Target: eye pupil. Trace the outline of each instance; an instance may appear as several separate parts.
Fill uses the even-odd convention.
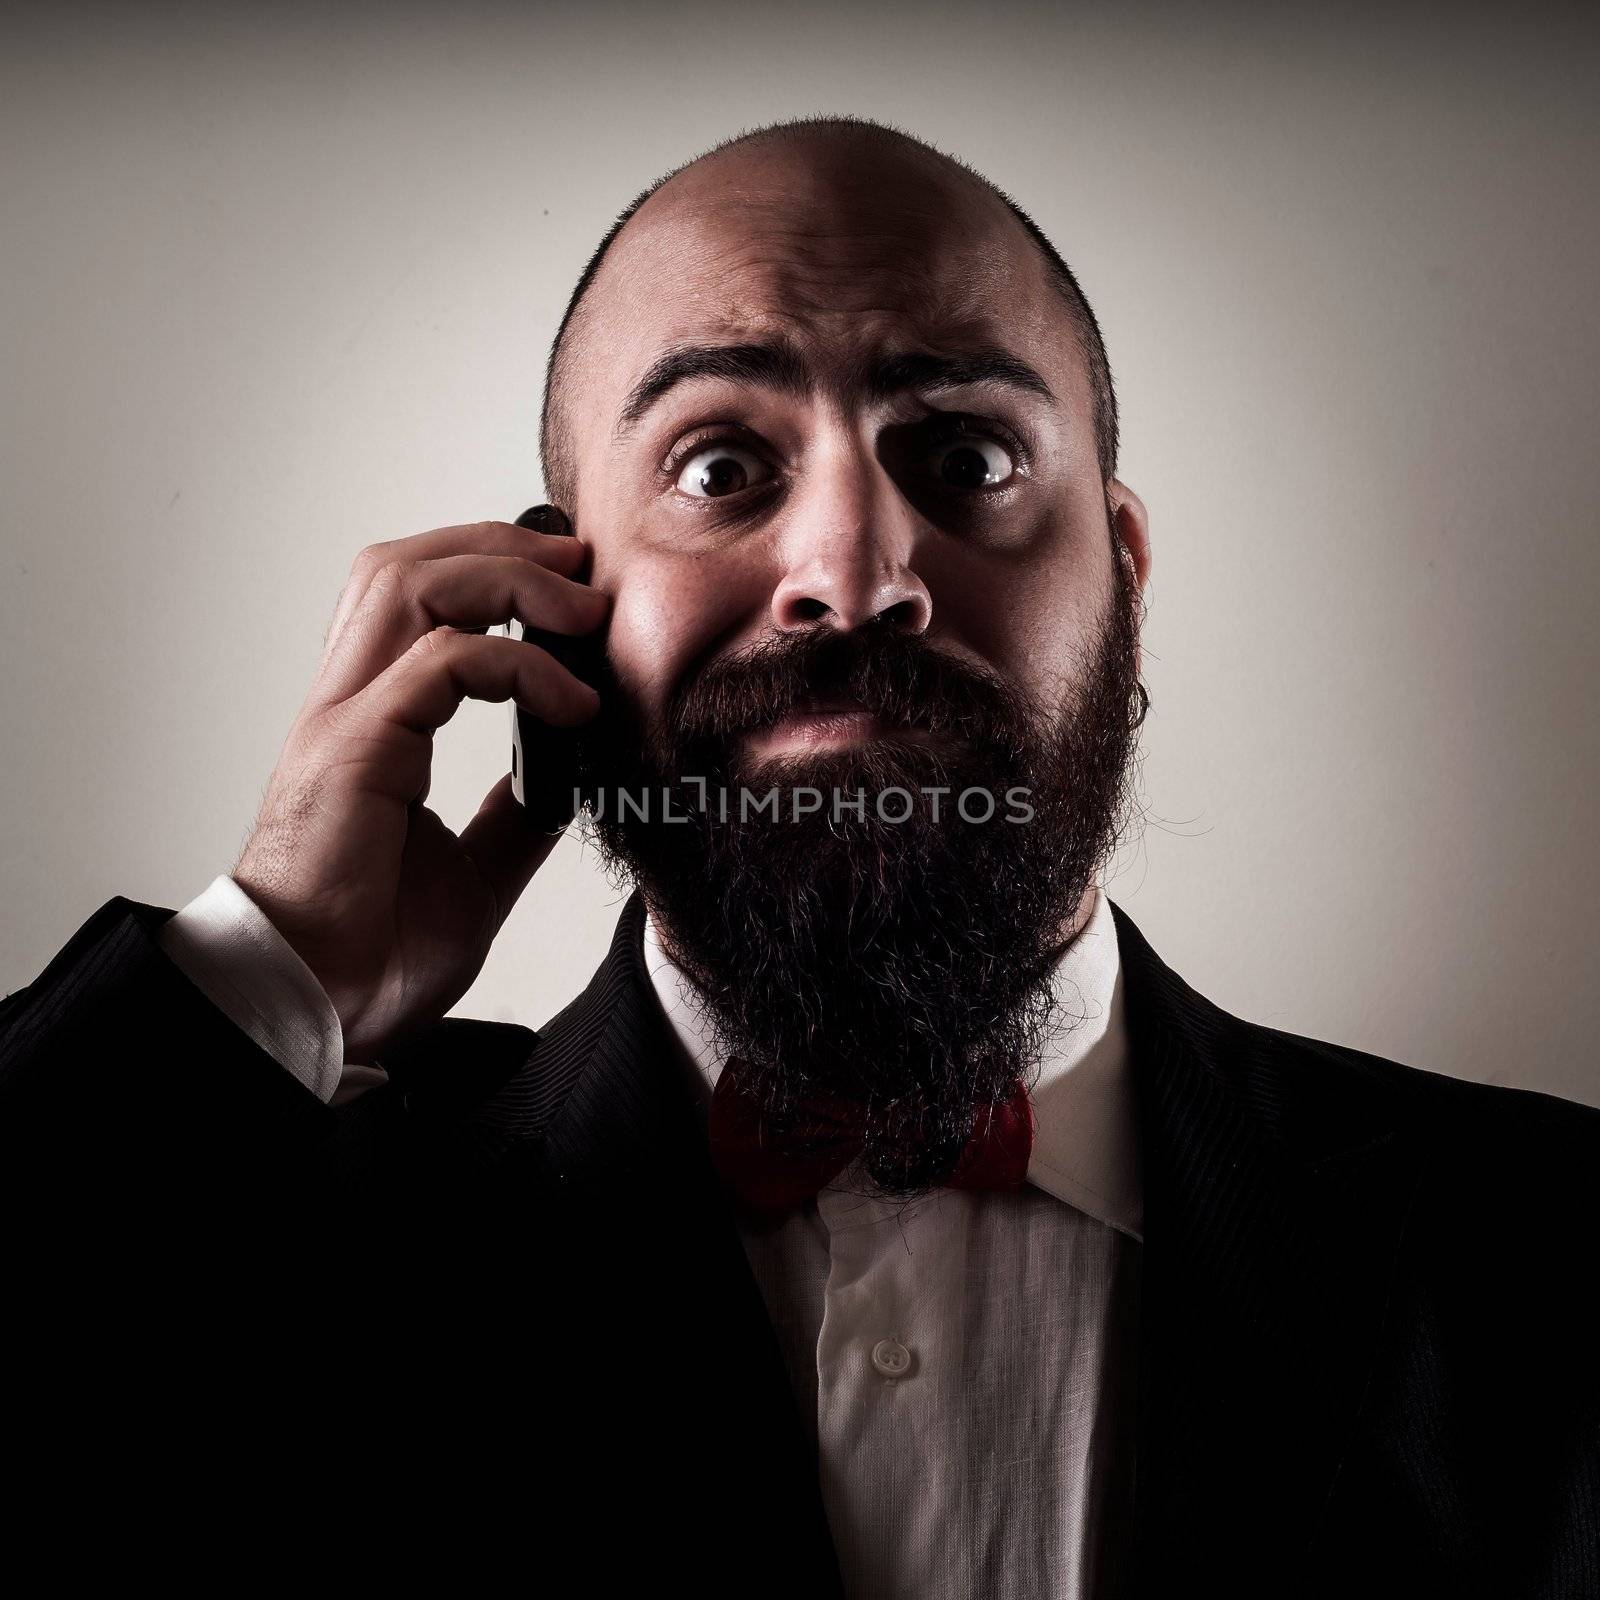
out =
[[[982,487],[991,480],[990,465],[982,451],[972,446],[963,446],[951,450],[944,454],[941,461],[941,474],[945,482],[953,487],[966,488]]]
[[[706,494],[714,496],[736,492],[746,486],[747,475],[742,464],[731,456],[724,454],[716,457],[699,475],[700,486]]]

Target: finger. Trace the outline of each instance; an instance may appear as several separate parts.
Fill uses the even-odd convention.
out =
[[[580,574],[589,558],[589,547],[575,536],[545,533],[504,522],[487,521],[445,527],[391,541],[382,541],[363,548],[353,562],[350,576],[339,598],[325,641],[324,658],[331,653],[377,573],[390,565],[471,553],[522,557],[569,577]]]
[[[475,631],[517,619],[531,627],[571,636],[592,632],[610,612],[610,597],[603,592],[520,558],[468,554],[384,567],[374,577],[363,600],[325,657],[310,699],[321,706],[351,697],[426,634],[441,626]]]
[[[531,826],[521,804],[515,798],[512,775],[507,772],[488,793],[475,816],[459,836],[463,851],[474,863],[494,894],[501,924],[559,839],[561,830],[547,832]]]
[[[334,708],[345,728],[382,723],[429,736],[452,717],[464,699],[498,702],[509,700],[553,726],[574,726],[590,720],[599,709],[600,696],[546,651],[525,641],[463,633],[447,627],[430,631],[358,693]]]

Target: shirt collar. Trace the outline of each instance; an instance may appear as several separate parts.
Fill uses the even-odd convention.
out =
[[[1107,895],[1097,887],[1092,914],[1060,956],[1052,981],[1057,1005],[1050,1032],[1042,1043],[1038,1076],[1032,1090],[1036,1133],[1026,1180],[1065,1203],[1142,1242],[1142,1186],[1120,960],[1115,925]],[[656,994],[690,1067],[690,1084],[702,1106],[708,1102],[722,1067],[722,1057],[690,981],[663,951],[648,912],[643,930],[646,965]]]

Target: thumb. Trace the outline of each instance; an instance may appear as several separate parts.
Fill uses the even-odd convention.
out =
[[[501,925],[535,873],[559,842],[560,831],[544,832],[532,825],[513,791],[513,779],[509,772],[502,776],[484,799],[472,821],[460,835],[460,845],[493,892]]]

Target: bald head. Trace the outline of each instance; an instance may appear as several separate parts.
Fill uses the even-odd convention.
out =
[[[747,273],[753,258],[779,275],[785,301],[804,311],[807,291],[814,291],[818,315],[837,307],[837,283],[852,251],[860,253],[863,282],[882,281],[885,254],[893,254],[909,291],[943,298],[937,309],[945,325],[959,323],[968,309],[950,291],[955,280],[976,300],[1006,278],[1014,303],[1020,295],[1072,345],[1090,397],[1096,458],[1103,481],[1114,477],[1117,451],[1117,412],[1111,377],[1099,326],[1070,269],[1026,213],[992,183],[958,160],[897,129],[865,119],[821,116],[772,124],[731,138],[657,179],[624,209],[592,255],[572,293],[549,355],[541,429],[541,456],[547,499],[570,510],[579,502],[578,444],[573,412],[607,354],[607,332],[627,322],[635,307],[698,268],[706,294],[719,294],[741,274],[717,275],[719,261]],[[825,259],[831,271],[807,274],[807,262]],[[721,311],[738,313],[736,287]]]

